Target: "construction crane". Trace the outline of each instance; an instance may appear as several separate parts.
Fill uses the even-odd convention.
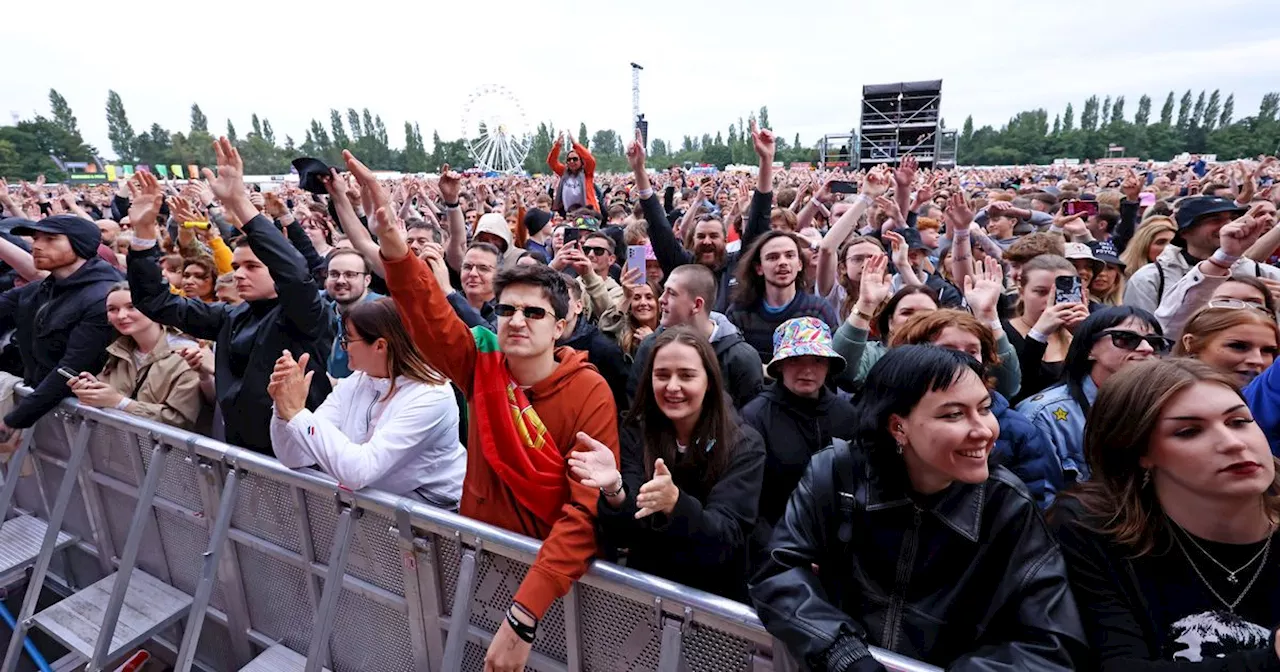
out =
[[[647,149],[648,123],[644,118],[644,115],[640,113],[639,94],[639,73],[644,67],[634,62],[630,63],[632,75],[632,102],[634,127],[641,132],[642,141]]]

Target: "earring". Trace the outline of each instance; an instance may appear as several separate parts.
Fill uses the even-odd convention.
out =
[[[1150,483],[1151,479],[1151,469],[1144,469],[1142,478],[1141,489],[1147,488]]]
[[[898,442],[896,445],[896,451],[899,455],[903,454],[904,447],[902,443]]]

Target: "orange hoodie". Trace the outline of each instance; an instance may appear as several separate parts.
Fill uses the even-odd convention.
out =
[[[569,485],[570,498],[562,506],[563,515],[549,527],[522,505],[489,465],[480,444],[477,414],[471,412],[468,433],[468,459],[460,510],[462,515],[543,541],[540,551],[513,599],[539,618],[586,571],[597,550],[595,522],[599,492],[572,478],[566,463],[564,476]],[[478,351],[472,334],[463,321],[457,317],[427,265],[411,253],[399,261],[384,260],[387,284],[411,338],[432,365],[455,382],[470,400]],[[584,432],[608,446],[617,458],[619,447],[615,405],[608,384],[586,360],[586,353],[559,346],[554,354],[559,365],[550,376],[525,391],[563,457],[576,448],[576,432]]]

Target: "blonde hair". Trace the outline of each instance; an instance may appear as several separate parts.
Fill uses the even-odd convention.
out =
[[[1239,326],[1256,325],[1268,327],[1280,342],[1280,328],[1274,319],[1262,310],[1250,308],[1223,308],[1205,306],[1192,315],[1185,325],[1182,332],[1178,337],[1173,354],[1177,356],[1196,357],[1215,336]]]
[[[1172,219],[1165,216],[1154,216],[1143,222],[1132,237],[1120,258],[1126,265],[1124,275],[1131,276],[1140,268],[1152,262],[1147,259],[1147,251],[1156,236],[1163,232],[1176,233],[1177,228]]]

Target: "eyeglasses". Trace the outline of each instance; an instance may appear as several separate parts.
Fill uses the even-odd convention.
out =
[[[350,281],[365,275],[364,273],[352,271],[328,271],[327,278],[336,280],[341,279]]]
[[[353,341],[358,342],[366,342],[362,339],[353,339],[349,334],[345,334],[340,337],[338,342],[340,347],[343,351],[347,351],[350,345]]]
[[[1130,351],[1134,351],[1139,347],[1141,342],[1146,341],[1157,354],[1166,354],[1172,349],[1173,341],[1162,336],[1151,334],[1144,335],[1133,331],[1116,329],[1102,332],[1102,334],[1110,336],[1113,344],[1119,348]]]
[[[585,255],[594,256],[604,256],[610,252],[607,247],[591,246],[584,246],[581,248]]]
[[[495,312],[499,317],[506,318],[510,318],[519,310],[527,320],[540,320],[544,318],[549,314],[546,308],[535,306],[527,306],[520,308],[507,304],[500,304],[495,305]]]
[[[580,161],[579,157],[573,156],[571,156],[566,159],[567,162],[575,162]]]
[[[474,271],[482,274],[486,274],[494,271],[494,267],[489,265],[465,263],[465,261],[460,268],[463,273]]]
[[[1256,309],[1270,316],[1274,317],[1274,313],[1264,305],[1254,302],[1231,298],[1220,298],[1218,299],[1212,299],[1207,302],[1206,307],[1210,308],[1233,309]]]

